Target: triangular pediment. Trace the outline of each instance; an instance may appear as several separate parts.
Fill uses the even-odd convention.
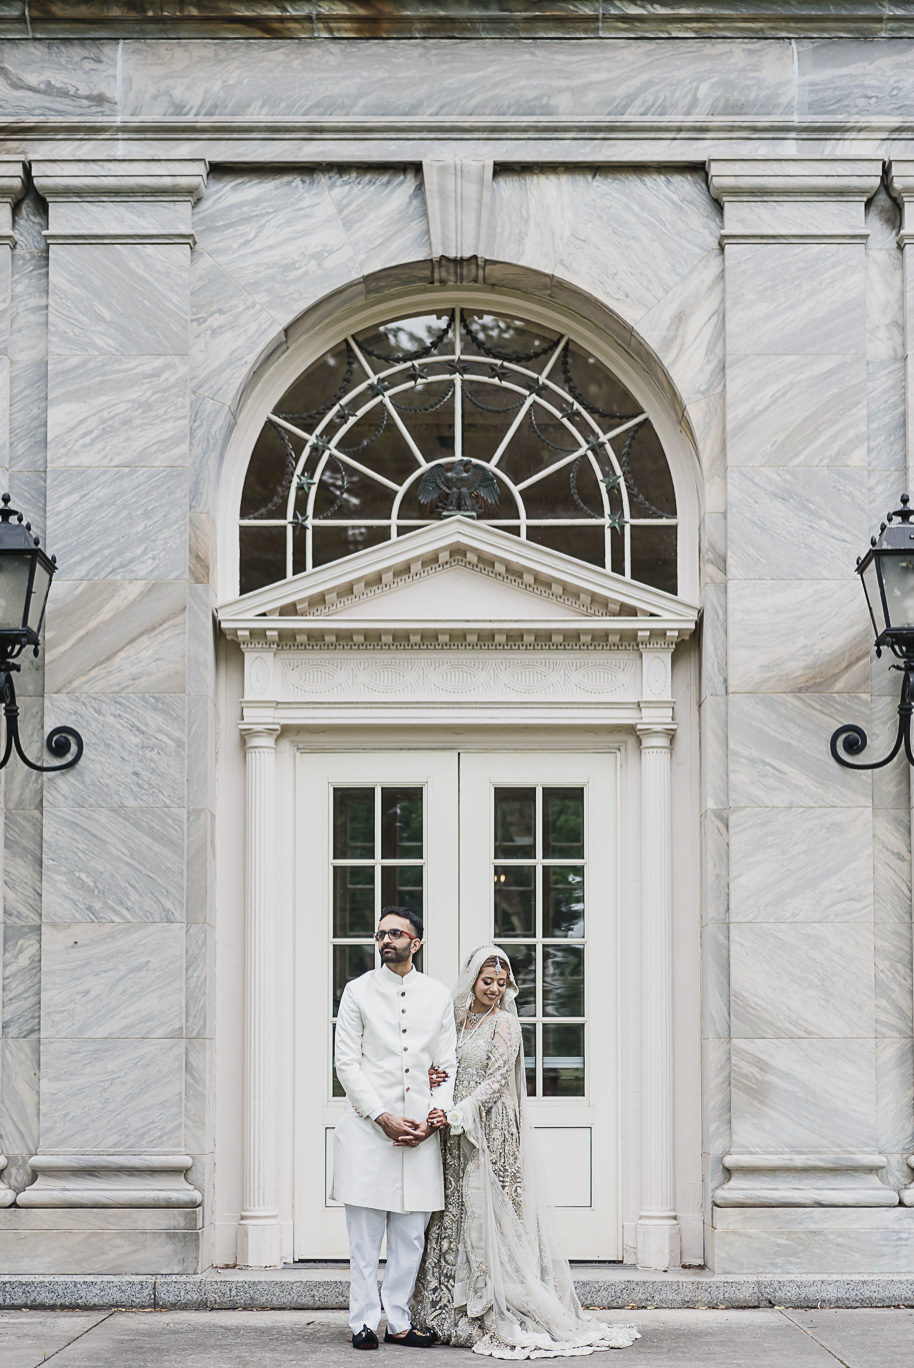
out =
[[[483,524],[460,518],[441,522],[246,595],[220,607],[218,618],[229,635],[258,626],[286,632],[321,625],[348,633],[357,629],[407,630],[411,627],[489,627],[503,630],[580,628],[613,622],[665,626],[685,636],[695,625],[697,609],[677,598]]]

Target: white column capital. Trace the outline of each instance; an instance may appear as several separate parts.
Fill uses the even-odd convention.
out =
[[[241,723],[238,728],[245,740],[246,751],[250,752],[257,749],[274,751],[277,739],[282,728],[277,724]]]
[[[37,190],[49,203],[49,227],[45,235],[48,243],[122,242],[141,243],[157,242],[193,245],[192,208],[205,189],[208,166],[205,160],[181,158],[102,160],[64,159],[32,162],[32,175]]]
[[[847,243],[865,242],[868,235],[864,219],[865,203],[877,191],[882,175],[882,161],[874,158],[783,158],[710,158],[706,165],[710,194],[723,205],[724,219],[721,246],[736,243],[816,242]]]

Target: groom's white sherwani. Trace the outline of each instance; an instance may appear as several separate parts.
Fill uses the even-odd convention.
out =
[[[456,1031],[451,995],[445,986],[413,969],[403,977],[383,965],[350,982],[344,990],[337,1017],[335,1059],[337,1075],[350,1103],[334,1133],[334,1168],[332,1197],[344,1204],[396,1212],[431,1212],[444,1208],[442,1165],[439,1138],[433,1135],[415,1148],[395,1147],[374,1120],[383,1112],[424,1122],[433,1107],[447,1109],[452,1103],[456,1064]],[[450,1079],[432,1093],[427,1076],[432,1064],[447,1071]]]

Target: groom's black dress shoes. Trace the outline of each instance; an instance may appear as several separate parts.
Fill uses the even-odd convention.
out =
[[[411,1328],[405,1335],[399,1336],[392,1335],[388,1329],[385,1333],[385,1343],[409,1347],[431,1348],[437,1341],[437,1335],[433,1332],[422,1333]]]
[[[365,1325],[363,1325],[362,1330],[352,1335],[352,1344],[354,1348],[362,1350],[378,1350],[379,1342],[376,1333]]]

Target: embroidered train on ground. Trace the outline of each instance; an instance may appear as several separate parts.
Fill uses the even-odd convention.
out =
[[[368,693],[388,695],[431,696],[475,695],[488,698],[503,696],[536,696],[555,699],[557,693],[590,698],[625,695],[635,699],[637,692],[637,663],[634,659],[614,661],[567,661],[552,655],[520,661],[497,659],[480,660],[476,656],[452,660],[355,659],[283,663],[284,684],[292,692],[310,696],[325,695],[336,700],[362,698]]]

